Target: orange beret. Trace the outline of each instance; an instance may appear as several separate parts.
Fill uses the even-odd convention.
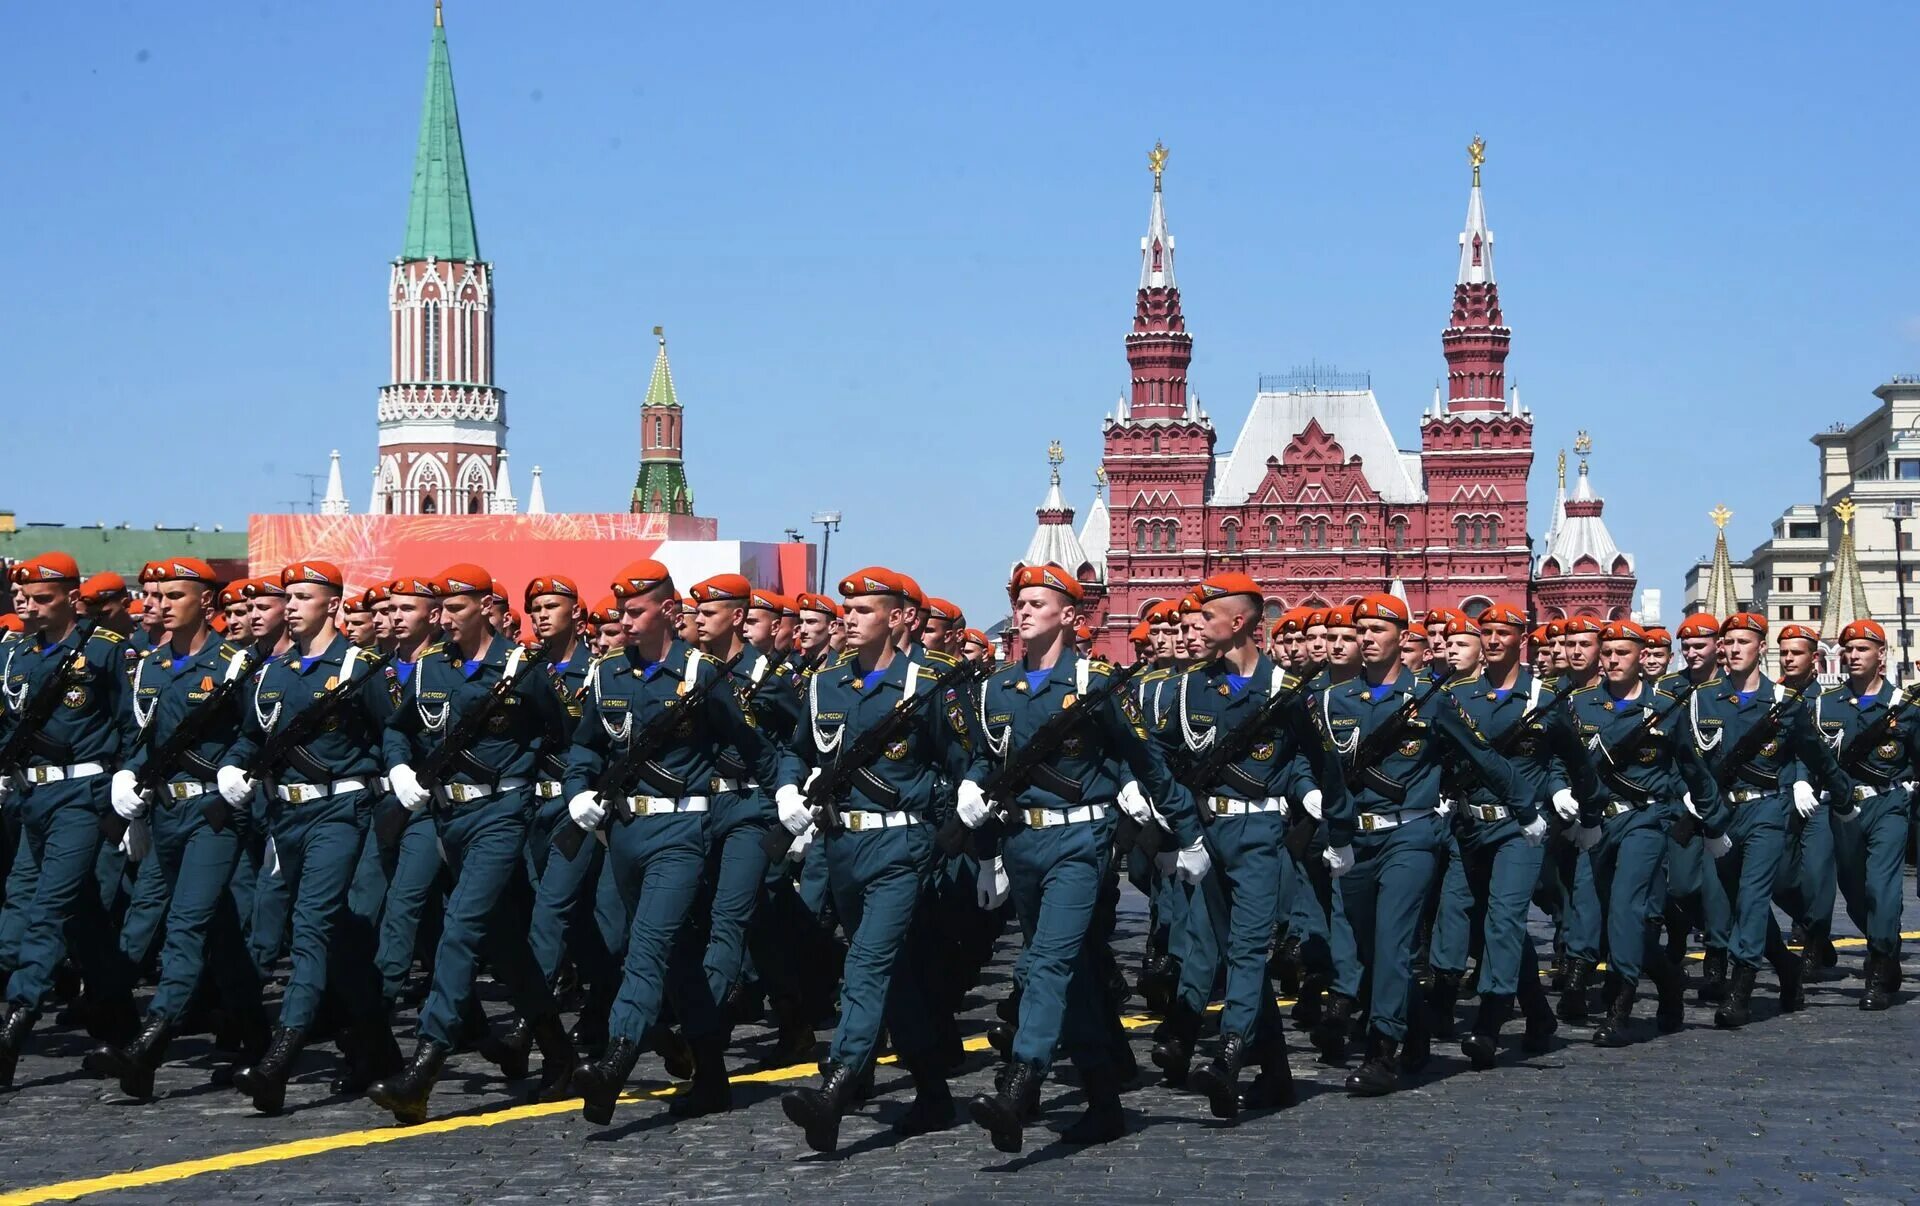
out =
[[[388,586],[381,584],[375,584],[367,588],[364,594],[369,607],[379,603],[389,601],[392,593]]]
[[[1146,645],[1151,644],[1152,640],[1150,625],[1143,620],[1129,631],[1129,641],[1136,645]]]
[[[1462,614],[1449,619],[1443,627],[1442,636],[1447,637],[1465,635],[1480,637],[1484,635],[1483,630],[1478,622]]]
[[[1146,618],[1150,624],[1173,623],[1177,618],[1179,602],[1176,598],[1156,602],[1147,609]]]
[[[671,573],[662,563],[653,559],[642,559],[630,563],[617,572],[611,584],[611,589],[615,597],[622,600],[644,594],[664,584],[671,585]]]
[[[788,609],[789,606],[784,596],[774,591],[755,588],[750,591],[747,606],[749,610],[756,609],[771,611],[777,615]]]
[[[1355,628],[1355,615],[1356,607],[1343,605],[1327,609],[1323,622],[1324,626],[1330,629],[1335,628]]]
[[[1544,644],[1549,640],[1549,626],[1543,625],[1532,630],[1530,634],[1530,640],[1537,645]]]
[[[430,578],[415,576],[407,576],[394,579],[386,585],[391,597],[402,597],[438,598],[440,593],[439,583]]]
[[[1641,625],[1630,620],[1617,620],[1606,624],[1602,629],[1602,639],[1608,641],[1631,641],[1645,645],[1647,641],[1647,633]]]
[[[1016,570],[1011,580],[1009,589],[1010,595],[1016,595],[1023,589],[1030,587],[1042,587],[1054,590],[1075,601],[1082,600],[1085,591],[1080,582],[1064,568],[1052,563],[1040,565],[1023,565]]]
[[[1561,619],[1555,619],[1548,622],[1544,629],[1548,640],[1563,636],[1565,631],[1565,621]]]
[[[1075,627],[1075,638],[1081,642],[1092,642],[1094,633],[1089,626],[1083,624]]]
[[[437,589],[442,596],[470,594],[486,595],[492,588],[492,577],[483,567],[469,563],[458,563],[442,571],[437,583]]]
[[[24,631],[24,621],[16,612],[8,611],[0,614],[0,631],[10,631],[17,632]]]
[[[689,596],[697,603],[713,601],[746,601],[753,593],[753,588],[745,576],[735,573],[722,573],[703,580],[689,588]]]
[[[1783,642],[1790,639],[1799,639],[1818,644],[1820,635],[1810,626],[1794,623],[1782,625],[1776,636],[1776,642]]]
[[[146,609],[144,596],[134,596],[128,600],[128,611],[130,615],[137,616],[144,615]]]
[[[509,597],[504,585],[499,579],[489,576],[488,588],[486,593],[503,601]]]
[[[276,578],[267,576],[250,578],[240,584],[240,594],[247,599],[266,597],[284,598],[287,594]]]
[[[1225,572],[1210,576],[1199,584],[1198,590],[1203,603],[1209,601],[1235,595],[1244,595],[1259,601],[1264,597],[1260,587],[1250,576],[1239,572]]]
[[[1572,616],[1561,621],[1562,631],[1565,635],[1586,634],[1604,634],[1606,623],[1597,618],[1590,616]]]
[[[197,558],[180,558],[146,563],[141,572],[141,582],[159,582],[175,580],[196,581],[210,586],[217,584],[217,578],[209,563]]]
[[[370,596],[370,592],[358,592],[345,595],[342,599],[341,610],[346,613],[354,613],[371,612],[373,601]]]
[[[344,577],[337,567],[326,561],[298,561],[284,568],[278,576],[279,583],[284,586],[302,582],[324,585],[339,589],[344,588]]]
[[[1728,617],[1722,624],[1719,631],[1721,635],[1738,630],[1752,631],[1760,634],[1764,637],[1768,629],[1767,621],[1764,616],[1753,612],[1739,612]]]
[[[245,601],[241,590],[245,581],[233,583],[219,590],[217,597],[217,605],[223,608]]]
[[[1430,643],[1429,629],[1426,622],[1414,621],[1407,626],[1407,637],[1426,643]],[[1438,627],[1443,631],[1456,620],[1443,618]],[[1455,618],[1459,620],[1465,620],[1464,614]]]
[[[1870,619],[1855,620],[1843,628],[1840,635],[1842,643],[1863,639],[1883,645],[1887,644],[1885,632],[1881,625]]]
[[[962,644],[976,643],[984,647],[991,648],[991,643],[983,630],[968,628],[963,633]]]
[[[918,607],[925,607],[925,594],[915,579],[903,573],[896,574],[904,592],[904,599]]]
[[[19,584],[40,582],[79,581],[78,565],[70,555],[60,552],[49,552],[24,560],[16,565],[13,572],[14,581]]]
[[[1302,630],[1304,631],[1313,627],[1326,627],[1328,620],[1328,609],[1304,609],[1302,617]]]
[[[557,595],[578,600],[579,592],[577,584],[572,578],[562,575],[546,575],[531,579],[525,590],[523,598],[526,605],[530,605],[533,599],[543,595]]]
[[[870,566],[843,577],[837,586],[841,595],[847,598],[870,595],[890,595],[906,601],[908,597],[902,577],[891,570],[878,566]]]
[[[1717,618],[1706,612],[1696,612],[1686,617],[1679,626],[1677,635],[1682,640],[1698,637],[1717,637],[1721,627]]]
[[[1645,628],[1649,644],[1655,644],[1665,646],[1671,646],[1673,639],[1672,635],[1665,627],[1654,626]]]
[[[1429,627],[1436,630],[1443,629],[1448,622],[1457,617],[1464,618],[1465,613],[1456,608],[1448,607],[1429,608],[1424,618],[1424,623]]]
[[[127,587],[124,579],[117,573],[108,571],[95,574],[83,582],[80,591],[81,597],[90,601],[101,600],[123,596],[127,593]]]
[[[1366,596],[1353,606],[1353,614],[1356,619],[1365,618],[1384,619],[1403,625],[1409,624],[1410,616],[1406,603],[1393,594],[1375,593]]]
[[[1498,623],[1524,629],[1528,622],[1524,613],[1510,603],[1502,602],[1495,602],[1482,611],[1478,619],[1479,624],[1484,625]]]
[[[610,623],[617,622],[620,614],[618,605],[614,597],[606,596],[593,609],[589,616],[598,623]]]
[[[843,614],[843,610],[837,602],[823,595],[803,591],[798,598],[799,609],[803,612],[813,612],[826,615],[833,618],[840,618]]]
[[[959,606],[944,598],[928,597],[926,601],[926,608],[930,615],[944,620],[951,624],[961,624],[964,620],[964,615]]]

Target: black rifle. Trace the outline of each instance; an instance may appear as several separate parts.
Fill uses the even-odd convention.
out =
[[[679,737],[686,723],[717,688],[730,681],[731,670],[745,653],[744,649],[703,682],[665,704],[644,728],[631,736],[622,755],[604,765],[592,788],[611,815],[625,822],[632,819],[628,798],[643,778],[642,769],[662,753]],[[569,861],[578,854],[588,834],[568,817],[555,826],[552,842],[554,849]]]
[[[456,760],[467,756],[473,744],[482,736],[486,725],[500,708],[534,661],[527,657],[512,674],[503,673],[474,707],[462,715],[437,746],[430,750],[414,770],[420,785],[431,793],[436,793],[450,780]],[[391,846],[409,822],[406,809],[390,809],[375,822],[376,837],[382,846]]]
[[[1838,755],[1838,760],[1845,771],[1850,774],[1863,768],[1873,749],[1891,733],[1899,711],[1920,701],[1920,681],[1905,690],[1875,721],[1854,737]]]
[[[276,771],[289,760],[294,752],[318,735],[342,708],[366,685],[367,675],[356,678],[346,678],[327,691],[282,726],[269,733],[248,762],[246,772],[264,785],[272,785]]]
[[[816,827],[823,833],[838,832],[842,826],[837,803],[850,794],[856,778],[880,759],[888,747],[907,732],[929,703],[951,688],[975,677],[987,668],[963,659],[913,696],[896,701],[885,715],[847,744],[843,742],[834,760],[821,767],[804,790],[814,807]],[[772,863],[785,858],[797,837],[777,822],[762,839],[763,849]]]
[[[1391,789],[1387,794],[1402,789],[1378,771],[1378,763],[1399,743],[1401,735],[1430,699],[1448,684],[1445,678],[1430,678],[1424,690],[1409,694],[1405,703],[1356,745],[1351,755],[1342,759],[1344,769],[1352,776],[1357,773]],[[1322,823],[1309,815],[1304,815],[1288,829],[1283,843],[1295,860],[1304,860]]]
[[[1063,707],[1042,723],[1028,742],[1012,753],[979,785],[984,797],[998,805],[995,815],[1005,820],[1005,801],[1018,798],[1034,781],[1035,777],[1062,746],[1145,667],[1146,662],[1140,661],[1111,673],[1105,684],[1091,690],[1072,706]],[[968,831],[956,812],[940,828],[936,836],[941,849],[950,855],[966,848]]]
[[[150,746],[148,757],[136,780],[137,789],[156,801],[167,791],[169,778],[182,758],[197,745],[231,700],[247,682],[252,660],[251,654],[242,649],[236,656],[247,660],[241,672],[226,675],[197,706],[185,714],[163,742],[152,744],[153,723],[143,732],[142,737]],[[217,834],[225,831],[231,811],[217,790],[204,796],[200,809],[209,827]],[[102,816],[101,826],[108,839],[117,844],[124,836],[128,824],[110,810]]]
[[[1200,819],[1204,825],[1211,825],[1215,819],[1205,796],[1212,786],[1245,759],[1262,740],[1274,734],[1283,722],[1286,711],[1305,696],[1310,682],[1324,667],[1323,663],[1303,668],[1294,684],[1270,695],[1258,710],[1228,733],[1216,737],[1205,753],[1176,770],[1175,776],[1194,796]],[[1165,846],[1160,840],[1168,836],[1156,822],[1140,826],[1137,842],[1145,853],[1152,855]],[[1130,818],[1123,818],[1122,827],[1126,826]]]
[[[1564,690],[1553,694],[1528,711],[1492,747],[1504,756],[1512,756],[1528,728],[1567,701],[1579,687],[1570,686]]]
[[[1722,752],[1713,769],[1717,784],[1725,791],[1733,788],[1740,772],[1780,730],[1785,708],[1799,699],[1799,692],[1776,686],[1777,697],[1760,720],[1747,731],[1736,744]]]
[[[6,742],[0,746],[0,772],[15,768],[24,769],[29,750],[40,738],[43,730],[66,693],[68,681],[84,662],[86,646],[94,630],[93,623],[83,620],[76,624],[77,645],[75,649],[20,712]]]
[[[1637,725],[1619,745],[1610,748],[1600,743],[1596,735],[1594,748],[1601,754],[1604,765],[1598,768],[1603,779],[1616,791],[1622,786],[1628,787],[1628,796],[1637,796],[1640,790],[1627,780],[1619,767],[1635,758],[1660,726],[1673,718],[1685,706],[1699,685],[1690,678],[1668,708],[1656,715],[1651,707],[1644,709]],[[1669,836],[1677,843],[1684,845],[1695,835],[1696,823],[1691,813],[1683,810],[1682,816],[1669,831]]]

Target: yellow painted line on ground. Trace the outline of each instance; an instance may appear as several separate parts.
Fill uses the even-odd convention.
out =
[[[347,1131],[100,1176],[66,1181],[0,1193],[0,1206],[26,1206],[191,1179],[206,1174],[297,1160],[336,1152],[578,1112],[582,1105],[580,1098],[556,1102],[519,1105],[481,1113],[434,1120],[412,1127],[395,1126]],[[804,1063],[734,1075],[731,1084],[782,1083],[817,1075],[817,1064]],[[622,1105],[665,1098],[678,1093],[678,1085],[621,1096]],[[1128,1015],[1121,1022],[1129,1030],[1156,1025],[1159,1019],[1149,1015]],[[975,1036],[962,1045],[972,1053],[989,1047],[985,1036]],[[1864,947],[1864,938],[1834,939],[1835,947]],[[1902,933],[1903,940],[1920,939],[1920,932]],[[877,1062],[891,1065],[895,1057],[886,1055]],[[1289,1006],[1295,1002],[1280,997],[1279,1005]]]

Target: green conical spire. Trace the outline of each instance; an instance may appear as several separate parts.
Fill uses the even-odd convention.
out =
[[[679,407],[672,379],[662,327],[657,326],[653,329],[659,345],[648,387],[643,402],[643,406],[652,407],[656,406]]]
[[[480,260],[447,43],[438,2],[410,200],[406,239],[400,259]]]

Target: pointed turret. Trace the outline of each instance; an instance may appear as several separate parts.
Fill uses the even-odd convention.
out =
[[[503,449],[499,454],[497,461],[498,469],[496,482],[490,504],[491,514],[513,514],[517,512],[517,502],[512,491],[509,470],[509,453]]]
[[[1058,440],[1049,446],[1050,485],[1041,505],[1036,510],[1038,525],[1021,564],[1055,563],[1084,579],[1091,570],[1091,561],[1072,527],[1075,511],[1064,499],[1059,468],[1065,458]]]
[[[1466,221],[1459,238],[1460,258],[1450,322],[1443,332],[1443,351],[1449,367],[1447,412],[1499,411],[1506,407],[1504,368],[1512,333],[1504,323],[1493,266],[1493,233],[1487,228],[1480,178],[1486,143],[1477,136],[1468,148],[1473,175]]]
[[[1821,633],[1822,641],[1837,641],[1841,630],[1856,620],[1872,618],[1858,561],[1851,524],[1857,512],[1856,506],[1850,498],[1833,507],[1833,514],[1841,521],[1842,533],[1833,569],[1829,576],[1822,612]]]
[[[405,243],[400,257],[403,261],[430,259],[472,261],[480,259],[450,61],[441,10],[436,3],[435,20],[415,163]]]
[[[1110,544],[1111,519],[1105,500],[1106,475],[1103,467],[1095,467],[1095,498],[1079,531],[1079,541],[1094,570],[1097,579],[1104,582],[1106,575],[1106,559]]]
[[[1574,489],[1561,506],[1563,517],[1549,537],[1534,590],[1544,614],[1563,616],[1585,615],[1607,620],[1629,616],[1635,581],[1632,557],[1619,549],[1603,519],[1604,501],[1592,487],[1587,457],[1592,445],[1584,432],[1576,446],[1582,457]]]
[[[659,345],[643,404],[641,461],[630,505],[632,513],[660,513],[692,515],[693,500],[685,472],[682,451],[682,411],[672,378],[662,326],[652,328]]]
[[[547,513],[543,490],[542,469],[537,464],[532,470],[532,481],[526,513],[531,515]]]
[[[1192,352],[1192,339],[1185,329],[1173,264],[1174,242],[1165,218],[1162,183],[1168,151],[1158,142],[1149,156],[1153,187],[1148,233],[1141,240],[1141,271],[1133,327],[1127,338],[1127,355],[1132,371],[1130,418],[1134,420],[1189,417],[1187,374]]]
[[[331,451],[326,490],[320,506],[320,513],[324,515],[345,515],[349,513],[349,505],[344,490],[340,464],[340,452],[336,449]]]
[[[1734,514],[1723,505],[1718,505],[1709,515],[1716,525],[1716,537],[1706,593],[1703,601],[1706,612],[1722,620],[1740,610],[1737,585],[1724,529]]]

